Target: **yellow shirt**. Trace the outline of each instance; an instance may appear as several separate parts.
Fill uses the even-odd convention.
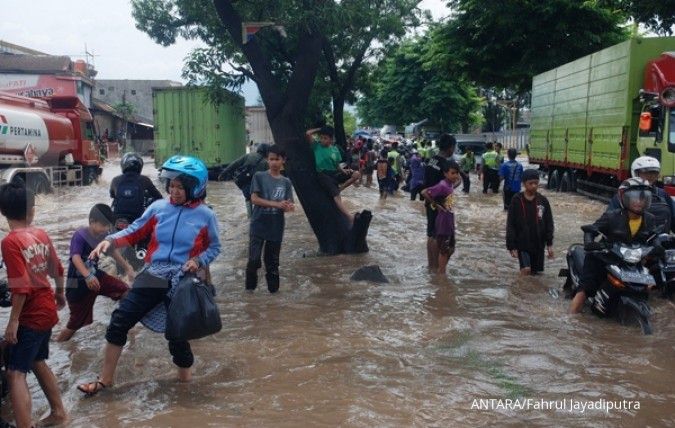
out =
[[[629,225],[631,236],[632,237],[634,237],[637,233],[640,228],[642,221],[642,217],[640,217],[636,219],[629,219]]]

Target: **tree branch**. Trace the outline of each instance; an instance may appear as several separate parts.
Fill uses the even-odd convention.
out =
[[[283,108],[283,100],[280,89],[280,83],[276,77],[272,74],[272,65],[268,57],[265,55],[257,41],[254,39],[245,44],[242,43],[242,19],[230,0],[213,0],[218,16],[223,25],[230,35],[234,44],[239,47],[250,63],[255,78],[253,79],[257,84],[262,98],[268,111],[268,115],[272,117],[276,116]]]

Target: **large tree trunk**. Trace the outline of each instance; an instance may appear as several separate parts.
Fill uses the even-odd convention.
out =
[[[230,0],[214,0],[214,5],[221,21],[248,60],[253,73],[251,77],[256,83],[266,108],[268,120],[275,140],[288,154],[287,170],[306,215],[319,242],[320,250],[327,254],[351,253],[368,251],[366,237],[371,215],[367,211],[359,214],[352,229],[332,198],[318,183],[314,159],[309,143],[305,141],[302,125],[307,106],[317,72],[322,49],[323,36],[309,26],[301,32],[293,65],[293,72],[285,85],[272,72],[272,63],[255,39],[243,45],[241,41],[242,20]]]
[[[333,95],[333,120],[335,132],[335,143],[342,147],[345,150],[347,146],[347,137],[345,132],[344,121],[344,106],[345,102],[344,97],[337,95]]]

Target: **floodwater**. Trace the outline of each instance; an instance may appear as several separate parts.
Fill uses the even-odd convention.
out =
[[[522,279],[517,276],[517,263],[505,250],[501,195],[483,196],[474,180],[472,194],[457,196],[457,251],[449,263],[447,279],[429,273],[426,268],[423,204],[402,196],[379,201],[377,190],[361,187],[347,190],[343,196],[352,209],[370,208],[373,212],[368,255],[316,257],[316,241],[301,210],[288,216],[281,261],[281,292],[270,296],[263,282],[253,295],[243,292],[248,228],[243,199],[232,183],[209,183],[209,201],[219,217],[223,252],[212,267],[224,328],[215,336],[192,342],[196,357],[194,382],[178,384],[164,338],[140,327],[133,330],[120,363],[114,388],[85,399],[75,385],[95,379],[102,360],[103,335],[115,303],[101,298],[97,303],[94,324],[81,331],[67,344],[52,343],[49,363],[56,374],[74,426],[116,427],[287,426],[471,426],[475,425],[600,426],[671,426],[675,423],[673,373],[675,305],[654,298],[654,335],[645,337],[637,329],[585,314],[576,317],[565,314],[569,302],[549,291],[562,286],[556,272],[564,265],[565,248],[581,239],[579,226],[593,221],[604,210],[601,204],[576,195],[548,193],[556,221],[555,260],[548,261],[544,276]],[[115,164],[107,166],[101,183],[90,187],[62,189],[38,200],[36,224],[49,231],[65,264],[71,232],[86,221],[88,210],[96,202],[108,202],[107,183],[119,170]],[[377,263],[392,282],[388,284],[352,283],[348,279],[356,268]],[[31,375],[35,415],[43,416],[49,407]],[[624,410],[583,410],[578,406],[600,406],[624,406]],[[530,409],[507,408],[509,400],[517,400]],[[67,320],[67,309],[61,312],[58,329]],[[475,407],[493,398],[487,411]],[[558,401],[542,409],[542,401]],[[7,311],[0,314],[3,330]]]

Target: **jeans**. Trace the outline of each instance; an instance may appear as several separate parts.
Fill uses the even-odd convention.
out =
[[[264,250],[264,260],[266,272],[266,279],[269,292],[274,294],[279,288],[279,257],[281,246],[281,241],[269,241],[252,235],[250,238],[248,261],[246,271],[246,290],[254,290],[257,286],[257,279],[258,281],[257,271],[261,266],[261,256]]]
[[[166,296],[169,289],[168,281],[153,276],[157,281],[151,284],[144,282],[141,287],[137,280],[129,292],[120,302],[117,308],[113,311],[105,337],[109,343],[122,347],[126,344],[128,331],[135,325],[151,310],[159,303],[169,304]],[[190,368],[194,362],[194,358],[188,341],[169,341],[169,350],[175,365],[182,368]]]

